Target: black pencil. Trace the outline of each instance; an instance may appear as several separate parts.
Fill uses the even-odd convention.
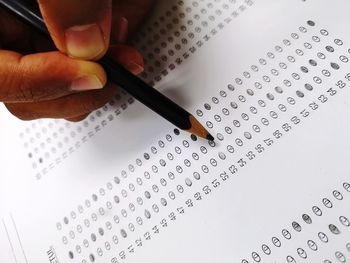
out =
[[[131,95],[136,99],[155,112],[160,115],[180,129],[185,130],[200,137],[210,140],[214,140],[214,138],[200,123],[195,117],[155,89],[136,76],[131,73],[122,66],[116,63],[109,58],[105,56],[101,60],[97,61],[102,65],[106,72],[109,80],[115,83]],[[49,32],[37,7],[27,4],[22,1],[8,0],[0,0],[0,5],[4,7],[47,36],[50,37]]]

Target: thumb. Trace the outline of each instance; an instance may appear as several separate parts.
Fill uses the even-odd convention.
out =
[[[112,0],[58,0],[38,0],[41,12],[48,28],[57,48],[62,52],[67,54],[72,57],[87,60],[96,60],[102,57],[107,51],[109,44],[112,14]]]

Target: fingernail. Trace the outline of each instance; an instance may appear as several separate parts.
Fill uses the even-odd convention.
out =
[[[133,73],[133,74],[137,75],[143,72],[144,71],[144,67],[140,65],[133,61],[130,62],[130,63],[126,65],[126,69]]]
[[[118,23],[116,27],[116,41],[120,43],[125,43],[127,39],[128,33],[128,20],[124,17],[120,17]]]
[[[103,53],[106,48],[106,46],[102,31],[97,24],[88,24],[90,25],[74,26],[66,30],[65,34],[66,38],[66,43],[67,51],[69,55],[76,58],[91,59],[98,57],[102,53]]]
[[[70,88],[73,91],[84,91],[91,90],[102,89],[104,85],[102,83],[97,76],[93,75],[91,76],[84,76],[77,79],[72,82]]]

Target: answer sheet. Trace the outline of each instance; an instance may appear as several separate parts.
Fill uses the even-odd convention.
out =
[[[212,262],[230,263],[281,262],[350,262],[350,123],[350,2],[345,0],[178,0],[174,1],[159,1],[153,15],[133,43],[145,55],[146,67],[141,77],[195,115],[215,137],[215,142],[208,142],[177,129],[123,92],[79,124],[58,120],[18,121],[2,107],[1,112],[0,156],[1,160],[0,187],[0,263],[88,263],[92,262],[115,263],[165,262],[169,263]]]

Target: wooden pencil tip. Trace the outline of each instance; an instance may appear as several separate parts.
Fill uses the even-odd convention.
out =
[[[206,138],[206,139],[210,141],[214,141],[214,138],[209,132]]]
[[[191,124],[191,128],[188,130],[187,131],[200,137],[208,140],[213,141],[214,139],[214,138],[200,123],[194,116],[190,115],[189,119]]]

